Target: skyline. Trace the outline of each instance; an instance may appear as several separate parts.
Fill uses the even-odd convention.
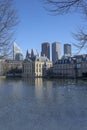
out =
[[[53,16],[48,12],[44,9],[43,4],[44,3],[39,1],[41,0],[33,0],[35,1],[29,0],[24,0],[20,1],[15,0],[15,4],[19,17],[20,22],[17,28],[15,36],[16,40],[15,41],[18,45],[22,49],[24,57],[26,57],[25,56],[27,49],[30,50],[33,48],[37,49],[38,52],[41,53],[41,44],[44,42],[48,42],[51,44],[56,41],[61,43],[62,56],[63,54],[63,44],[69,43],[70,44],[77,42],[77,41],[74,40],[72,36],[72,32],[76,32],[76,31],[80,25],[81,27],[83,23],[85,24],[84,20],[82,18],[81,20],[81,15],[77,13],[74,13],[65,15],[61,15]],[[72,53],[75,53],[75,48],[72,47]],[[83,51],[82,52],[83,54]],[[85,51],[84,52],[85,54]]]

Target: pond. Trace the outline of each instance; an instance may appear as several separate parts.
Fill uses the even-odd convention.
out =
[[[0,78],[0,130],[87,130],[87,81],[79,80],[71,80],[65,79],[67,80],[59,79],[51,79],[51,80],[39,78],[33,79],[12,79]]]

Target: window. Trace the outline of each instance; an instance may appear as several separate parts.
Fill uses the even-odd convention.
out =
[[[39,67],[41,67],[41,64],[39,64]]]

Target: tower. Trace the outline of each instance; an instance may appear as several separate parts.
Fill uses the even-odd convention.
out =
[[[60,44],[59,42],[56,42],[52,43],[52,60],[54,64],[58,59],[61,59],[61,55]]]
[[[70,58],[71,54],[71,44],[64,44],[64,56],[69,56]]]
[[[50,43],[46,42],[44,42],[43,44],[42,42],[41,51],[41,56],[45,56],[43,55],[47,56],[47,57],[50,61]]]
[[[22,50],[20,48],[16,43],[14,43],[13,48],[13,60],[23,60]]]

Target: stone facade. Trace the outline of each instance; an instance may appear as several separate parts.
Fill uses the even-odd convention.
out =
[[[22,69],[22,65],[23,61],[10,60],[6,60],[5,63],[7,71],[9,71],[9,70],[17,68],[18,69]]]
[[[48,75],[53,77],[57,77],[62,78],[60,77],[69,78],[83,78],[87,77],[87,55],[77,55],[77,56],[66,58],[68,59],[64,59],[58,60],[54,65],[53,63],[53,67],[48,70]]]
[[[44,56],[38,57],[40,56],[36,56],[34,60],[25,60],[23,64],[23,77],[41,77],[45,76],[46,73],[45,73],[48,68],[52,67],[52,62],[50,61],[49,60],[47,57],[42,57]]]
[[[75,64],[68,64],[64,63],[66,64],[55,64],[53,68],[53,72],[56,76],[61,77],[74,77],[75,79],[76,75],[75,68]]]
[[[0,59],[0,76],[4,75],[5,71],[4,67],[5,63],[5,59],[1,58]]]
[[[15,76],[13,77],[20,76],[21,78],[22,74],[23,61],[10,60],[6,60],[4,64],[5,76],[10,77]]]

